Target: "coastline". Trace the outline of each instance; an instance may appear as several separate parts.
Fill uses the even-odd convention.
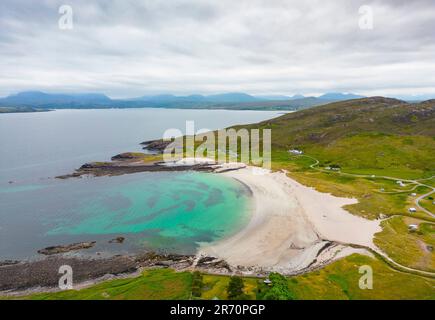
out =
[[[174,166],[165,167],[159,164],[149,164],[154,168],[163,168],[167,170],[188,170],[212,172],[238,181],[251,191],[252,203],[248,208],[250,216],[249,222],[241,230],[229,237],[213,243],[200,244],[197,254],[192,256],[164,255],[149,253],[130,256],[117,256],[107,259],[70,259],[61,254],[35,262],[22,262],[11,265],[0,266],[0,274],[7,278],[22,280],[2,287],[0,291],[7,290],[13,295],[28,289],[32,292],[41,292],[54,287],[57,280],[57,273],[53,266],[67,261],[80,267],[78,289],[86,283],[93,284],[115,277],[133,275],[143,268],[154,267],[172,268],[179,271],[196,270],[213,274],[241,274],[255,276],[265,276],[273,270],[288,275],[300,274],[318,269],[336,260],[355,253],[373,255],[366,248],[373,248],[373,235],[381,229],[378,221],[370,221],[353,215],[344,210],[342,206],[356,203],[355,199],[338,198],[304,186],[287,176],[285,172],[271,172],[239,163],[219,164],[211,163],[209,159],[185,159]],[[119,174],[134,173],[124,168],[137,167],[136,159],[121,159],[107,167],[120,166],[124,169]],[[22,277],[24,270],[35,270],[36,277]],[[103,174],[111,175],[112,171],[103,170]],[[85,173],[96,173],[91,170]]]
[[[211,244],[201,245],[198,255],[213,256],[224,260],[233,266],[238,266],[256,272],[260,270],[277,271],[287,274],[296,274],[331,262],[336,259],[355,253],[371,254],[362,247],[374,248],[373,235],[381,230],[379,221],[372,221],[352,215],[341,207],[345,205],[358,203],[355,199],[338,198],[331,195],[318,192],[312,188],[306,187],[287,176],[285,172],[264,172],[260,174],[251,166],[232,171],[227,171],[221,174],[241,182],[250,187],[253,197],[254,208],[250,222],[245,227],[232,237]]]

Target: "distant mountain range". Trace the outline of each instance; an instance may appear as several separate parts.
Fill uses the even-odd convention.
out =
[[[260,96],[254,96],[244,93],[227,93],[211,95],[197,95],[179,96],[168,94],[161,95],[145,96],[129,99],[112,99],[103,94],[96,93],[74,94],[53,94],[36,91],[26,91],[5,97],[0,99],[0,108],[9,108],[9,110],[37,110],[74,108],[78,109],[95,108],[143,108],[147,107],[162,108],[208,109],[260,110],[297,110],[333,102],[361,98],[362,96],[352,94],[336,93],[328,93],[318,97],[306,97],[302,95],[286,96],[282,95]]]

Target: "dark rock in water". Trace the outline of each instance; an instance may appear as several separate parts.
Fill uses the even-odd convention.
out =
[[[145,155],[144,153],[140,153],[126,152],[127,153],[123,153],[116,155],[111,158],[112,161],[118,161],[129,160],[140,159],[144,157]]]
[[[157,151],[161,153],[162,153],[171,142],[172,141],[155,140],[153,141],[146,141],[141,143],[141,145],[144,145],[143,150]]]
[[[123,243],[125,239],[124,237],[117,237],[109,241],[109,243]]]
[[[5,266],[14,265],[20,263],[20,261],[14,260],[3,260],[5,261],[0,261],[0,267]]]
[[[91,248],[95,245],[95,241],[91,242],[86,242],[76,243],[68,245],[64,245],[48,247],[40,250],[38,250],[39,255],[40,254],[47,255],[51,255],[55,254],[64,253],[77,250],[87,249]]]
[[[90,163],[85,163],[85,164],[81,166],[79,170],[86,169],[104,168],[106,166],[110,166],[111,164],[112,163],[100,162],[94,162]]]

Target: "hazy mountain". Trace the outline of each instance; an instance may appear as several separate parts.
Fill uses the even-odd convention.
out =
[[[301,95],[287,96],[280,95],[262,96],[257,97],[244,93],[227,93],[204,96],[205,95],[197,95],[179,96],[168,94],[144,96],[131,99],[111,99],[105,95],[96,93],[74,94],[53,94],[36,91],[26,91],[3,98],[0,98],[0,107],[6,107],[10,108],[19,107],[25,107],[41,109],[90,108],[143,108],[147,107],[160,108],[208,109],[260,110],[298,110],[346,99],[356,99],[358,95],[338,93],[329,93],[317,98],[315,97],[305,97]]]
[[[306,97],[300,94],[297,94],[292,96],[280,95],[267,95],[255,96],[255,97],[260,99],[263,100],[278,101],[293,100],[303,99]]]
[[[67,104],[72,106],[77,105],[77,106],[89,104],[93,105],[96,104],[101,104],[110,103],[111,99],[106,96],[102,94],[95,93],[77,94],[50,94],[42,92],[36,91],[25,91],[27,92],[22,92],[0,99],[0,104],[4,105],[13,106],[30,106],[37,107],[39,106],[44,107],[50,105],[52,106],[58,104],[63,105]]]
[[[252,102],[262,100],[253,96],[249,95],[245,93],[226,93],[222,94],[219,94],[206,96],[206,100],[212,102],[220,102],[218,103],[227,102],[232,102],[230,103],[239,102]]]
[[[263,95],[261,96],[254,96],[257,98],[262,100],[279,101],[289,100],[293,99],[289,96],[281,95]]]
[[[341,101],[355,99],[365,98],[364,96],[352,94],[353,93],[346,93],[348,94],[342,93],[328,93],[324,94],[317,98],[321,99],[333,101]]]
[[[145,96],[133,99],[131,100],[138,101],[142,101],[165,102],[172,102],[177,101],[184,102],[188,101],[195,102],[213,102],[220,103],[229,102],[233,103],[240,102],[250,102],[254,101],[265,100],[243,93],[225,93],[223,94],[219,94],[206,96],[200,95],[177,96],[169,94],[150,96]]]

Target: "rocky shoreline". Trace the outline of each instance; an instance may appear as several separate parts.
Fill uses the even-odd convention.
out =
[[[203,249],[196,255],[183,255],[149,252],[133,255],[118,255],[107,258],[100,257],[96,258],[72,257],[63,253],[90,248],[95,242],[74,243],[76,244],[49,247],[38,252],[48,256],[41,260],[20,262],[14,261],[0,262],[0,295],[4,294],[21,295],[25,292],[39,292],[56,290],[60,276],[59,267],[66,264],[72,267],[74,274],[73,278],[77,288],[88,282],[93,283],[114,278],[132,276],[147,268],[169,268],[179,271],[191,271],[195,270],[210,274],[231,275],[235,274],[258,277],[267,276],[269,272],[276,271],[288,275],[306,273],[320,268],[342,255],[348,248],[334,241],[328,240],[317,241],[307,249],[307,257],[304,256],[306,246],[298,246],[291,244],[288,250],[305,259],[293,266],[286,260],[279,263],[275,261],[276,252],[267,251],[251,252],[240,245],[246,237],[246,247],[255,251],[257,247],[252,247],[252,241],[256,239],[264,244],[262,234],[256,231],[257,224],[253,221],[254,231],[251,238],[250,228],[241,231],[242,237],[223,251],[219,249],[219,245],[208,247],[209,251]],[[269,176],[261,175],[261,181],[243,164],[219,164],[209,159],[194,159],[188,158],[170,163],[162,162],[160,156],[129,152],[116,155],[108,162],[97,162],[85,164],[73,173],[56,178],[64,179],[86,175],[97,176],[108,176],[142,172],[163,171],[182,171],[191,170],[208,172],[223,173],[245,184],[251,191],[256,190],[256,197],[261,200],[257,205],[263,203],[264,208],[259,207],[259,216],[270,214],[271,208],[275,208],[277,214],[272,214],[271,219],[282,216],[282,205],[285,201],[269,199],[269,193],[277,194],[284,187],[283,200],[296,190],[288,190],[290,182],[284,173]],[[281,231],[287,243],[288,232],[292,229],[279,221],[275,224],[278,229],[273,234],[278,236]],[[160,142],[147,141],[143,143],[148,150],[160,151],[165,145]],[[110,243],[123,243],[124,237],[116,237]],[[277,238],[277,247],[282,248],[281,239]],[[235,251],[227,257],[224,252]],[[271,205],[267,204],[272,200],[278,203]],[[242,250],[232,250],[239,245]],[[271,262],[267,259],[266,254],[270,255]],[[264,234],[269,235],[271,231],[267,230]],[[240,257],[250,257],[249,261]],[[356,252],[350,250],[346,255]],[[220,244],[226,247],[226,241]],[[268,187],[264,190],[265,182]],[[267,226],[270,224],[258,224]]]
[[[129,152],[113,156],[110,162],[98,162],[86,163],[72,173],[55,177],[61,179],[77,178],[88,175],[97,177],[104,176],[116,176],[126,174],[145,172],[177,172],[193,170],[193,171],[208,172],[213,172],[216,168],[216,164],[204,163],[185,164],[177,165],[170,165],[160,160],[149,160],[149,155],[142,153],[133,153]]]
[[[296,275],[318,270],[337,259],[336,254],[332,254],[338,246],[344,248],[341,244],[326,241],[321,250],[317,253],[316,257],[310,265],[296,272],[289,272],[256,266],[249,267],[243,266],[233,266],[224,260],[216,257],[201,254],[197,255],[187,255],[150,252],[133,255],[117,255],[107,258],[99,258],[69,257],[62,254],[55,254],[36,261],[0,261],[0,296],[20,296],[45,292],[59,291],[58,285],[60,277],[59,267],[67,265],[73,269],[73,285],[76,290],[109,280],[139,276],[144,269],[169,268],[179,272],[186,271],[199,271],[207,274],[224,275],[242,275],[254,277],[267,277],[270,272],[277,271],[287,275]],[[326,259],[319,256],[329,256]]]
[[[52,255],[62,253],[64,253],[77,250],[88,249],[93,247],[96,243],[97,242],[93,241],[91,242],[85,242],[77,243],[66,245],[53,246],[42,249],[37,251],[39,254],[48,255]]]
[[[19,295],[57,290],[58,282],[60,277],[59,268],[64,265],[72,266],[74,284],[93,283],[119,277],[132,276],[139,271],[145,268],[170,268],[178,271],[197,270],[209,273],[226,275],[241,271],[236,267],[232,267],[224,260],[208,256],[166,254],[151,252],[133,255],[117,255],[108,258],[96,257],[74,257],[65,253],[79,251],[91,248],[95,245],[94,241],[63,245],[53,246],[38,250],[38,253],[47,256],[39,260],[23,261],[0,261],[0,295]],[[113,156],[110,162],[99,162],[87,163],[83,165],[73,173],[56,177],[60,179],[76,178],[88,175],[93,176],[111,176],[143,172],[179,171],[224,172],[238,169],[245,166],[230,166],[220,165],[209,159],[202,159],[208,161],[175,161],[169,164],[162,161],[160,156],[138,153],[128,152]],[[168,143],[159,140],[141,143],[145,148],[161,154]],[[117,237],[108,242],[123,244],[124,237]]]
[[[62,266],[67,265],[71,267],[73,271],[74,286],[89,282],[94,283],[119,277],[133,276],[137,272],[147,268],[170,268],[178,271],[195,270],[220,274],[230,274],[236,271],[223,260],[212,257],[198,257],[194,255],[162,254],[152,252],[148,252],[143,254],[131,255],[118,255],[108,258],[86,258],[68,257],[61,254],[50,256],[40,260],[8,263],[0,263],[0,295],[16,295],[57,290],[59,280],[61,276],[58,269]]]

